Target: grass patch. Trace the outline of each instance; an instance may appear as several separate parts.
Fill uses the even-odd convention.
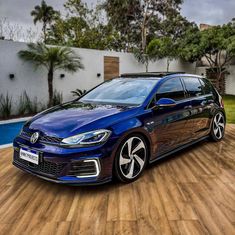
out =
[[[225,109],[226,113],[227,123],[234,123],[235,125],[235,95],[224,95],[223,98]]]

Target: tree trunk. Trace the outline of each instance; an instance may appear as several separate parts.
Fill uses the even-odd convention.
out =
[[[216,69],[214,68],[215,69],[210,68],[212,69],[208,70],[207,69],[206,76],[212,83],[218,91],[219,93],[224,94],[225,92],[225,74],[220,72],[219,72],[217,68]]]
[[[145,67],[147,73],[148,71],[149,61],[147,59],[145,62]]]
[[[170,60],[171,59],[167,58],[167,72],[169,72]]]
[[[48,75],[48,88],[49,98],[48,107],[51,107],[53,104],[53,68],[52,66],[49,70]]]
[[[43,29],[42,27],[43,33],[43,38],[45,44],[47,39],[46,32],[46,24],[47,23],[43,22]]]
[[[146,37],[147,31],[146,33],[147,30],[144,24],[143,23],[142,30],[142,49],[143,53],[146,53]]]

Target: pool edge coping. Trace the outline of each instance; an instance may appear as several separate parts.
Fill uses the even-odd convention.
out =
[[[9,143],[9,144],[0,145],[0,149],[8,148],[13,146],[13,143]]]
[[[14,123],[26,121],[31,118],[33,117],[31,115],[30,117],[26,117],[13,119],[4,120],[0,121],[0,125]]]

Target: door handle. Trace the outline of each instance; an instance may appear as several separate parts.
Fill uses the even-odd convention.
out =
[[[187,105],[189,106],[185,106],[184,109],[192,109],[192,105]]]

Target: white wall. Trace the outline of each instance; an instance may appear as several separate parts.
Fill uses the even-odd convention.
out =
[[[46,103],[48,98],[47,77],[46,71],[42,69],[35,70],[32,65],[19,59],[17,54],[20,50],[28,48],[25,43],[7,41],[0,41],[0,94],[6,94],[7,92],[13,97],[15,105],[24,89],[31,98],[38,97],[38,101]],[[145,71],[145,67],[137,62],[132,54],[97,50],[74,48],[75,52],[81,56],[83,65],[85,66],[85,69],[72,74],[62,71],[56,71],[54,78],[54,89],[63,93],[64,102],[72,99],[71,91],[76,89],[76,88],[88,90],[104,81],[104,56],[116,56],[120,58],[120,73],[135,72],[141,72]],[[171,71],[184,71],[190,73],[195,73],[195,64],[185,63],[178,61],[171,61],[170,68]],[[149,66],[149,71],[166,71],[166,60],[160,60],[155,63],[151,63]],[[8,74],[14,74],[15,78],[11,81]],[[63,79],[59,78],[61,73],[66,74]],[[101,77],[97,77],[97,73],[101,73]]]
[[[230,94],[235,95],[235,65],[231,65],[230,67],[229,65],[229,75],[227,75],[226,80],[226,94]]]

